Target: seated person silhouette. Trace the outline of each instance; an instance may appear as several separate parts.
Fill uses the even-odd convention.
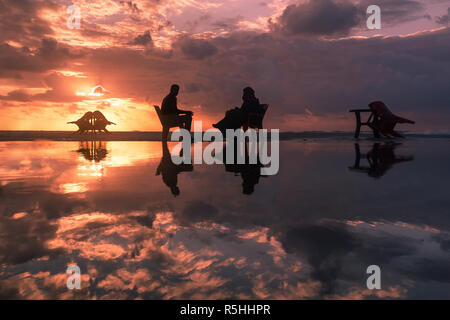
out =
[[[171,123],[177,124],[181,124],[183,128],[189,131],[191,130],[191,126],[193,113],[192,111],[180,110],[177,106],[177,96],[179,92],[179,87],[176,83],[171,86],[170,92],[163,100],[161,107],[161,113],[167,117]]]
[[[175,197],[179,195],[180,191],[177,185],[178,181],[177,177],[179,173],[189,171],[193,171],[193,165],[189,164],[183,164],[177,165],[172,162],[171,155],[166,141],[162,141],[163,152],[163,156],[159,165],[156,172],[156,176],[162,175],[162,179],[165,184],[170,188],[171,192]]]
[[[243,97],[242,95],[243,103],[241,108],[235,108],[227,111],[225,115],[224,119],[213,125],[213,127],[219,129],[223,133],[228,129],[237,129],[243,126],[247,121],[250,113],[261,113],[263,112],[259,102],[255,95],[255,91],[250,87],[243,88]]]

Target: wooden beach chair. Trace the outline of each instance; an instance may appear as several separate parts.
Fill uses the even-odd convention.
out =
[[[162,112],[159,106],[155,105],[154,108],[156,112],[162,126],[163,131],[162,132],[162,139],[163,141],[167,141],[168,136],[170,129],[175,127],[184,128],[184,126],[183,121],[177,116],[179,115],[168,115],[162,114]]]
[[[404,137],[394,130],[397,123],[402,123],[415,124],[415,122],[398,116],[392,113],[382,101],[376,101],[369,104],[369,106],[374,116],[374,120],[368,124],[372,129],[377,131],[387,137]]]
[[[76,124],[79,129],[73,133],[85,134],[91,132],[96,133],[96,131],[100,131],[109,132],[106,128],[106,126],[111,124],[115,125],[116,124],[106,119],[106,118],[100,111],[93,112],[86,112],[81,118],[76,121],[68,122],[68,124]]]
[[[78,126],[78,130],[73,133],[77,133],[82,134],[93,130],[93,113],[91,112],[86,112],[81,118],[76,121],[68,122],[68,124],[74,124]]]
[[[384,103],[380,101],[376,101],[369,104],[369,109],[353,109],[348,111],[355,114],[356,123],[356,127],[354,137],[359,138],[361,126],[365,125],[371,128],[375,137],[380,138],[381,134],[387,137],[404,137],[397,132],[393,130],[397,123],[408,123],[413,124],[416,122],[395,115],[390,111]],[[370,114],[367,120],[363,122],[362,120],[361,113],[368,113]]]
[[[93,115],[93,130],[95,134],[95,131],[99,131],[99,132],[103,131],[107,133],[109,133],[109,132],[106,128],[107,125],[116,125],[116,124],[106,119],[106,117],[99,111],[94,111],[92,117]]]
[[[256,129],[262,129],[263,127],[263,120],[269,106],[268,104],[262,104],[261,106],[260,104],[261,110],[261,112],[257,113],[253,112],[249,113],[247,122],[243,125],[243,130],[245,131],[249,129],[249,128]]]

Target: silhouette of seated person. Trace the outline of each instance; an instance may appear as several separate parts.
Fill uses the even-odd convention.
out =
[[[361,166],[360,163],[361,155],[360,151],[359,144],[355,144],[355,149],[356,155],[355,166],[348,168],[354,171],[364,172],[368,174],[371,178],[379,178],[385,175],[388,170],[395,164],[403,162],[411,161],[415,158],[412,156],[395,156],[395,149],[402,144],[400,143],[389,142],[384,144],[375,143],[370,151],[366,154],[365,158],[366,158],[370,166]]]
[[[213,124],[213,127],[219,129],[223,133],[228,129],[237,129],[241,127],[247,123],[250,113],[263,113],[262,107],[260,106],[259,99],[257,99],[255,95],[255,91],[250,87],[243,88],[243,97],[242,95],[243,103],[241,108],[235,108],[227,111],[224,118],[216,124]]]
[[[177,104],[177,96],[179,92],[179,87],[177,84],[173,84],[170,89],[170,93],[163,99],[161,107],[161,112],[165,117],[167,124],[174,126],[179,126],[189,131],[191,130],[191,126],[193,113],[192,111],[182,110],[178,109]]]
[[[179,195],[180,191],[177,185],[178,183],[178,174],[182,172],[189,172],[193,171],[193,164],[183,164],[177,165],[173,163],[170,152],[168,148],[167,141],[162,141],[163,152],[163,156],[159,165],[156,172],[156,176],[162,175],[162,179],[165,184],[170,188],[171,192],[175,197]]]

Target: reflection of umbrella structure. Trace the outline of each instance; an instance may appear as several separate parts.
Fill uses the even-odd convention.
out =
[[[352,171],[367,173],[371,177],[375,178],[379,178],[385,174],[394,164],[402,162],[412,161],[415,158],[412,156],[396,156],[394,151],[401,143],[388,142],[383,144],[375,143],[370,151],[365,155],[361,155],[360,148],[359,144],[355,143],[355,162],[353,166],[348,169]],[[365,158],[370,166],[361,166],[361,158]]]
[[[99,162],[105,159],[106,156],[108,152],[106,148],[106,142],[100,141],[80,141],[80,145],[78,150],[76,151],[81,154],[82,154],[85,159],[91,161]]]
[[[68,124],[76,124],[79,129],[74,133],[81,133],[79,134],[86,133],[92,131],[94,134],[97,130],[99,132],[103,131],[106,132],[110,132],[106,128],[107,125],[114,125],[116,124],[106,119],[106,117],[98,110],[94,112],[86,112],[81,118],[76,121],[68,122]]]

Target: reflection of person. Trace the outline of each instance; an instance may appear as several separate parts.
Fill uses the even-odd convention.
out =
[[[353,167],[349,167],[350,170],[367,173],[371,177],[375,178],[379,178],[386,174],[386,173],[393,165],[397,163],[410,161],[415,158],[412,156],[395,156],[395,148],[402,144],[389,142],[384,144],[375,143],[365,157],[369,163],[369,167],[360,165],[361,154],[359,144],[355,144],[356,159]]]
[[[163,152],[163,156],[159,165],[156,172],[156,175],[162,175],[162,179],[165,184],[169,187],[171,191],[174,196],[177,196],[181,193],[177,185],[178,181],[177,177],[179,173],[187,171],[193,171],[193,166],[190,164],[183,164],[177,165],[172,162],[171,156],[170,152],[168,148],[167,141],[162,141]]]
[[[243,190],[243,194],[245,194],[249,195],[253,194],[255,185],[259,183],[259,179],[261,175],[261,169],[262,165],[258,162],[257,164],[248,164],[242,165],[241,172]]]
[[[250,87],[243,88],[243,97],[242,95],[243,103],[241,108],[235,108],[227,111],[224,119],[213,125],[213,127],[218,129],[223,132],[227,129],[235,129],[239,128],[245,124],[248,120],[250,113],[263,113],[262,109],[258,100],[255,95],[255,91]]]
[[[245,164],[237,164],[237,150],[238,146],[235,144],[234,156],[235,154],[234,163],[230,164],[224,163],[226,172],[233,172],[235,175],[240,174],[242,181],[242,193],[248,195],[253,194],[255,185],[259,183],[259,180],[261,176],[261,169],[263,166],[257,157],[257,164],[250,164],[247,145],[245,148]],[[226,148],[223,148],[223,159],[226,159]]]
[[[172,122],[181,123],[184,128],[189,131],[191,130],[191,126],[193,113],[192,111],[180,110],[177,106],[177,96],[179,92],[179,86],[174,83],[171,87],[170,92],[163,100],[161,107],[161,113],[167,116],[174,117],[168,121]]]

